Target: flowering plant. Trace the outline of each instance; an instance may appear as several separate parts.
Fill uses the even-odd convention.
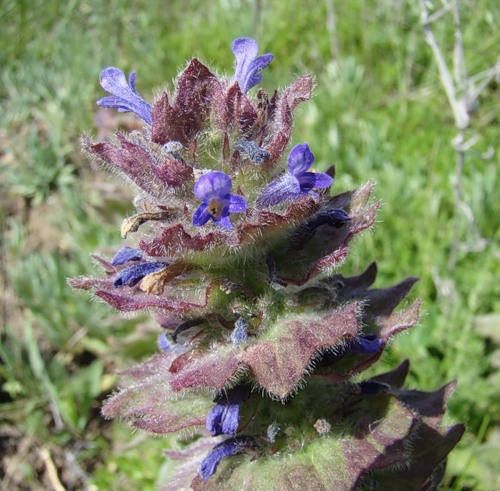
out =
[[[313,78],[308,74],[297,79],[281,93],[250,92],[262,79],[261,71],[273,61],[271,53],[259,56],[257,43],[248,37],[234,40],[235,72],[233,78],[220,78],[194,58],[176,80],[174,93],[162,92],[150,106],[137,92],[134,72],[128,80],[120,69],[111,67],[101,71],[101,86],[112,95],[99,100],[98,105],[135,113],[144,123],[143,130],[117,134],[113,140],[96,142],[83,138],[85,152],[125,178],[136,189],[136,213],[122,222],[122,237],[141,231],[136,247],[123,246],[110,261],[99,258],[104,277],[72,279],[73,287],[93,290],[96,296],[123,312],[151,309],[163,330],[158,339],[159,353],[139,365],[122,371],[119,390],[103,404],[104,417],[124,419],[137,428],[158,434],[174,433],[189,428],[191,442],[184,451],[167,453],[180,462],[174,476],[164,489],[227,490],[268,490],[435,489],[443,474],[445,458],[463,434],[462,424],[443,428],[440,424],[453,383],[430,394],[401,388],[410,366],[407,361],[392,371],[362,380],[357,376],[378,361],[393,336],[417,324],[420,302],[395,311],[416,281],[412,276],[386,289],[371,289],[378,271],[374,262],[359,276],[346,277],[336,272],[347,256],[353,238],[373,225],[379,203],[371,201],[373,183],[331,197],[329,190],[334,182],[333,172],[322,173],[313,171],[314,155],[306,142],[289,149],[294,108],[311,97]]]

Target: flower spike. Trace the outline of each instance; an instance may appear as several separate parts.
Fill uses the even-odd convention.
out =
[[[262,76],[259,72],[268,66],[275,56],[270,53],[257,57],[258,49],[258,44],[254,39],[246,37],[247,38],[238,38],[233,41],[231,49],[236,58],[235,67],[235,73],[234,78],[238,83],[242,92],[247,93],[253,87],[262,81]]]
[[[410,277],[388,288],[375,288],[377,269],[374,263],[361,275],[349,276],[335,272],[345,260],[356,237],[374,224],[379,203],[372,200],[373,183],[331,197],[327,189],[334,181],[335,171],[313,172],[315,158],[307,142],[291,147],[294,109],[312,96],[313,75],[303,75],[282,91],[247,93],[262,80],[261,71],[273,60],[273,54],[260,55],[256,40],[238,37],[231,46],[236,59],[234,76],[222,77],[194,58],[174,81],[174,90],[165,90],[151,106],[137,93],[134,72],[127,81],[123,72],[111,66],[101,72],[101,86],[109,93],[97,104],[135,113],[147,123],[129,132],[120,130],[109,140],[93,142],[88,136],[83,139],[84,150],[133,185],[135,213],[121,223],[122,238],[140,231],[135,247],[122,246],[110,261],[94,256],[105,271],[99,277],[71,279],[73,287],[94,291],[95,296],[122,312],[152,311],[162,329],[150,359],[121,372],[118,390],[104,402],[103,416],[127,420],[133,427],[156,434],[181,433],[199,437],[183,450],[170,450],[167,455],[180,462],[163,491],[190,489],[199,491],[311,489],[435,489],[442,476],[446,457],[465,431],[462,425],[444,427],[441,423],[454,382],[430,394],[402,388],[410,364],[371,378],[359,377],[379,360],[393,337],[418,323],[420,301],[401,309],[396,309],[417,279]],[[136,331],[149,343],[150,329]]]
[[[152,125],[151,105],[139,96],[135,87],[136,73],[132,72],[127,83],[124,72],[116,67],[109,67],[101,71],[100,76],[100,83],[103,89],[113,95],[99,99],[96,104],[102,107],[115,108],[121,112],[133,112],[149,125]]]

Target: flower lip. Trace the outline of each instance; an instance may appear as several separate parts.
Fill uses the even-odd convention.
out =
[[[131,73],[127,82],[124,72],[118,68],[114,67],[108,67],[101,71],[100,76],[100,80],[101,88],[113,95],[102,98],[97,101],[97,105],[109,108],[115,108],[120,112],[133,112],[149,125],[152,124],[152,115],[151,105],[144,100],[137,92],[135,86],[136,76],[135,71]]]
[[[243,93],[247,93],[251,88],[258,84],[262,80],[262,76],[259,72],[268,66],[274,58],[274,54],[268,53],[257,57],[258,51],[258,44],[254,39],[247,37],[234,39],[231,48],[236,59],[235,64],[235,73],[234,78],[238,83],[240,88]]]

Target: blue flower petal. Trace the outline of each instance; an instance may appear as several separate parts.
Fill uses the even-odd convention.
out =
[[[197,209],[193,215],[192,220],[192,224],[195,226],[202,226],[206,224],[211,217],[210,213],[208,211],[208,207],[207,203],[203,202]]]
[[[215,224],[216,223],[223,228],[227,230],[231,230],[234,229],[234,228],[231,222],[228,214],[224,214],[218,219],[214,219]]]
[[[113,285],[117,288],[125,286],[134,286],[147,275],[158,271],[168,266],[168,263],[160,262],[146,262],[140,264],[129,266],[120,271],[114,280]]]
[[[229,404],[225,407],[222,418],[221,433],[228,435],[234,435],[238,428],[240,420],[240,404],[235,403],[233,404]]]
[[[274,57],[272,54],[268,53],[257,58],[252,61],[249,66],[246,78],[244,79],[242,91],[245,93],[253,87],[259,84],[263,77],[259,72],[265,68],[270,64]]]
[[[259,74],[260,71],[267,67],[274,57],[270,52],[257,58],[258,48],[258,44],[253,38],[238,38],[233,41],[231,49],[236,58],[235,65],[235,72],[234,79],[237,81],[242,92],[245,93],[262,80],[262,75]]]
[[[218,171],[214,171],[203,175],[199,178],[194,187],[194,195],[207,203],[211,198],[216,197],[221,198],[228,194],[232,186],[231,178],[223,172]]]
[[[130,261],[137,261],[142,259],[142,252],[137,249],[127,246],[123,246],[125,247],[120,248],[115,255],[112,260],[111,265],[115,266],[124,264]]]
[[[123,71],[115,67],[109,67],[101,71],[100,76],[100,83],[103,89],[110,93],[113,97],[105,97],[97,101],[98,106],[115,108],[121,111],[129,111],[133,112],[148,124],[152,125],[151,105],[139,96],[135,89],[135,73],[131,73],[128,83],[123,72]]]
[[[115,96],[107,96],[100,99],[95,103],[102,107],[117,109],[120,112],[126,112],[130,111],[129,106],[122,98]]]
[[[161,351],[165,351],[169,352],[173,351],[174,347],[170,339],[170,336],[166,333],[162,333],[158,338],[158,347]]]
[[[334,181],[332,177],[328,175],[323,173],[308,172],[304,172],[296,176],[299,182],[300,186],[302,190],[315,189],[319,189],[326,188],[332,185]]]
[[[239,346],[240,344],[248,339],[248,329],[249,325],[243,318],[239,318],[236,322],[233,330],[230,336],[234,346]]]
[[[366,335],[362,335],[348,343],[345,350],[348,353],[358,353],[367,354],[374,353],[380,350],[384,343],[383,339],[379,338],[376,334],[368,334]]]
[[[307,143],[302,144],[298,144],[292,149],[288,158],[288,167],[291,173],[297,176],[307,171],[313,164],[315,159]]]
[[[218,403],[210,412],[207,417],[206,422],[206,429],[210,432],[212,436],[216,436],[222,434],[222,426],[221,422],[224,414],[225,408],[223,405]]]
[[[209,479],[216,471],[219,463],[224,458],[235,455],[242,452],[248,444],[246,444],[249,438],[237,437],[233,438],[230,438],[216,445],[205,458],[201,464],[199,473],[201,478],[205,480]]]
[[[307,236],[309,234],[313,234],[317,228],[323,225],[327,224],[334,227],[339,228],[343,226],[346,222],[352,220],[345,211],[340,209],[329,209],[324,211],[323,211],[308,221],[302,228],[302,233]]]
[[[242,196],[229,194],[229,204],[228,211],[231,213],[240,213],[246,211],[247,207],[247,205],[246,201]]]
[[[234,435],[238,429],[240,418],[240,406],[247,396],[247,391],[242,387],[237,387],[227,391],[216,399],[216,405],[207,416],[206,425],[207,430],[211,432],[212,436],[216,436],[221,434]]]
[[[134,71],[132,71],[129,76],[129,80],[128,83],[133,92],[137,94],[136,87],[136,72]]]
[[[289,173],[285,173],[285,174],[269,184],[262,192],[257,201],[257,205],[260,207],[265,207],[278,204],[284,201],[297,199],[303,196],[298,179],[293,175]]]

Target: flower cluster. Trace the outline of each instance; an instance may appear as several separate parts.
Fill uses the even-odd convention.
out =
[[[431,394],[401,388],[409,367],[407,361],[391,372],[359,381],[353,378],[373,365],[382,355],[392,337],[418,323],[419,301],[396,310],[416,281],[412,276],[386,289],[371,288],[377,273],[375,262],[361,275],[348,277],[335,272],[348,255],[353,238],[373,225],[379,203],[371,199],[373,184],[331,196],[334,175],[313,170],[314,156],[307,142],[290,147],[294,109],[312,96],[313,77],[305,74],[279,93],[256,89],[274,56],[270,53],[258,56],[258,44],[251,38],[234,40],[235,72],[231,77],[219,77],[197,59],[191,59],[176,80],[174,90],[162,92],[150,105],[136,92],[134,72],[128,80],[119,68],[105,68],[100,78],[103,89],[112,94],[97,101],[102,106],[135,113],[144,123],[144,128],[103,141],[82,140],[86,152],[134,186],[136,213],[123,221],[121,235],[133,244],[122,247],[111,260],[97,258],[105,273],[100,277],[72,279],[73,287],[93,290],[96,296],[120,311],[129,312],[145,309],[155,312],[162,331],[158,338],[158,354],[121,374],[120,389],[103,404],[104,417],[125,419],[136,428],[158,434],[174,433],[189,427],[194,436],[189,449],[169,454],[180,461],[165,490],[191,488],[197,490],[367,489],[434,489],[441,476],[442,462],[464,432],[461,424],[443,428],[440,424],[453,383]]]

